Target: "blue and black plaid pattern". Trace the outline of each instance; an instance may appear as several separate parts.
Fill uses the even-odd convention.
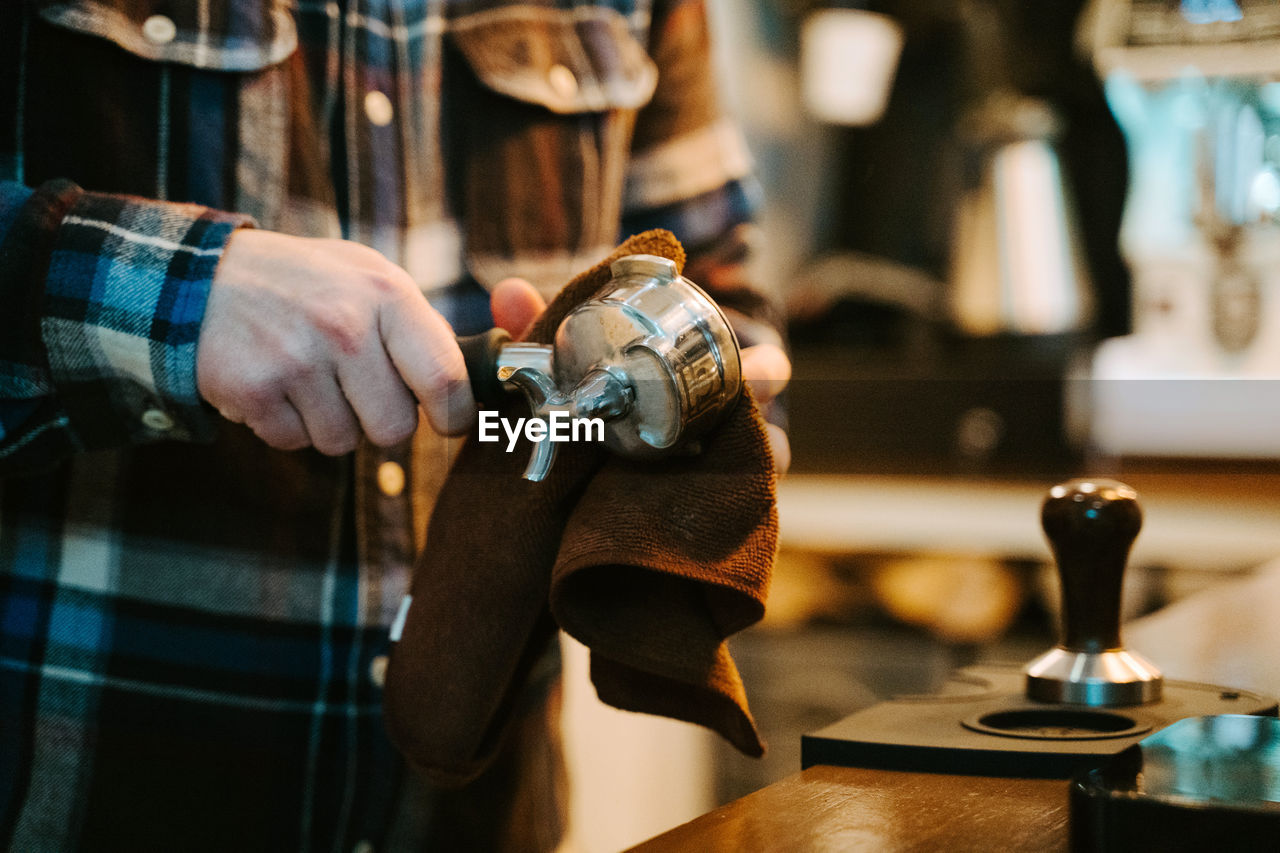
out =
[[[180,442],[78,455],[67,477],[6,477],[0,499],[5,525],[0,531],[0,704],[0,800],[7,844],[14,850],[129,849],[207,849],[326,849],[384,836],[400,768],[383,737],[375,658],[386,651],[386,621],[378,605],[380,587],[395,595],[406,581],[393,565],[362,568],[356,559],[355,529],[334,516],[348,503],[349,461],[271,452],[241,428],[225,424],[211,445],[220,455],[190,453]],[[93,524],[105,508],[112,525]],[[240,453],[243,468],[224,461]]]
[[[698,1],[460,0],[109,0],[57,3],[0,2],[0,182],[0,254],[0,848],[31,853],[84,849],[339,851],[367,842],[386,850],[485,848],[511,831],[511,785],[491,784],[466,806],[420,788],[393,753],[381,729],[379,667],[414,558],[412,496],[444,455],[423,435],[411,450],[363,448],[351,458],[277,452],[201,407],[195,388],[195,347],[210,280],[231,230],[252,218],[263,227],[367,242],[410,270],[460,333],[488,322],[481,275],[463,259],[476,250],[516,272],[528,258],[576,260],[588,242],[611,241],[619,228],[668,227],[699,257],[737,266],[741,253],[723,250],[751,208],[736,153],[717,150],[719,117],[707,103],[663,86],[706,91],[707,54],[663,45],[697,44],[703,21]],[[474,72],[451,46],[451,32],[469,21],[526,28],[534,39],[577,32],[563,23],[578,15],[620,16],[630,37],[649,48],[659,71],[657,108],[593,111],[556,117],[537,104],[506,105],[529,119],[501,137],[512,152],[492,169],[467,170],[475,153],[454,134],[475,119]],[[410,485],[400,494],[379,489],[376,472],[387,463],[402,466]],[[560,246],[541,245],[544,224],[579,221]],[[461,201],[507,198],[517,188],[536,208],[517,214],[506,206]],[[146,38],[144,25],[157,14],[174,22],[173,40]],[[536,192],[538,183],[571,188],[564,196]],[[623,168],[633,153],[647,165],[636,172]],[[627,152],[633,127],[645,150]],[[530,15],[560,28],[529,27]]]
[[[82,451],[164,439],[208,438],[213,427],[195,388],[195,348],[212,273],[231,231],[248,219],[194,206],[149,204],[124,197],[85,193],[71,183],[54,181],[34,193],[16,183],[0,184],[0,197],[7,200],[16,227],[7,232],[15,242],[36,231],[51,250],[43,260],[44,288],[27,299],[24,311],[12,312],[8,350],[0,353],[0,423],[5,431],[0,460],[10,456],[29,467],[49,464],[72,450]],[[146,413],[161,413],[173,422],[167,430],[148,428]],[[57,210],[56,228],[38,229],[51,210]]]
[[[211,436],[210,415],[202,407],[195,384],[195,350],[213,271],[232,230],[247,219],[195,206],[147,204],[124,197],[83,193],[63,220],[47,271],[42,325],[50,370],[79,448],[90,451],[163,438],[186,440]],[[174,426],[157,431],[144,420],[146,413],[162,413]]]
[[[0,313],[0,438],[0,460],[20,454],[34,459],[59,457],[67,452],[66,419],[52,399],[52,383],[46,364],[38,324],[39,293],[26,288],[26,283],[43,271],[43,259],[47,254],[68,201],[40,198],[22,185],[0,183],[0,259],[0,294],[4,294],[6,310]],[[25,294],[20,300],[14,301],[15,294]]]

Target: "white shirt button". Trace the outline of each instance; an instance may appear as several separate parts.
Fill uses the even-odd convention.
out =
[[[373,90],[366,94],[364,100],[364,110],[369,121],[376,126],[383,127],[388,126],[394,118],[394,109],[390,99],[383,91]]]
[[[406,482],[405,472],[402,466],[393,461],[387,461],[380,464],[377,470],[377,480],[379,488],[387,497],[397,497],[403,492]]]
[[[578,82],[573,72],[566,66],[562,64],[555,64],[547,72],[548,81],[553,91],[560,96],[567,99],[575,97],[579,88]]]
[[[145,39],[155,45],[163,45],[172,42],[177,34],[176,25],[172,19],[163,15],[152,15],[145,20],[142,26],[142,33]]]
[[[155,408],[146,410],[142,415],[141,419],[144,426],[151,430],[159,432],[166,432],[174,427],[175,422],[171,415],[161,409]]]
[[[389,658],[385,655],[378,655],[371,660],[369,668],[369,675],[370,681],[375,687],[382,688],[385,684],[387,671],[389,663]]]

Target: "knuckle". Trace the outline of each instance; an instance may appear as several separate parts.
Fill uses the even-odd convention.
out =
[[[247,412],[258,413],[268,411],[275,406],[282,395],[278,380],[274,377],[258,375],[245,378],[236,396],[243,402],[243,407]]]
[[[358,442],[358,436],[354,430],[344,430],[314,439],[314,446],[317,451],[328,456],[342,456],[355,450]]]
[[[388,265],[378,270],[370,271],[366,275],[365,283],[373,291],[385,297],[401,297],[405,290],[404,282],[398,273],[399,269]]]
[[[422,298],[422,292],[414,279],[404,268],[384,258],[380,258],[381,262],[371,267],[367,272],[370,286],[385,297],[395,300],[414,297]]]
[[[426,299],[408,274],[396,267],[392,267],[388,270],[367,274],[367,286],[379,310],[399,311],[414,302],[421,300],[425,305]]]
[[[249,366],[237,379],[242,394],[259,403],[272,402],[285,395],[286,391],[311,377],[319,369],[314,356],[315,348],[308,340],[305,334],[293,333],[272,336],[260,342]]]
[[[271,419],[252,421],[246,425],[264,442],[275,449],[289,451],[301,449],[310,445],[310,440],[305,431],[290,426]]]
[[[413,435],[417,425],[417,419],[416,408],[412,408],[408,414],[400,413],[384,417],[367,425],[365,431],[370,441],[381,447],[390,447],[401,443],[407,440]]]
[[[278,383],[285,388],[296,389],[310,385],[321,373],[321,368],[318,361],[298,353],[281,359],[278,365]]]
[[[420,381],[418,391],[424,398],[422,403],[447,403],[456,392],[456,386],[460,383],[443,364],[435,368],[424,371]]]
[[[312,327],[329,346],[336,348],[339,352],[350,355],[358,352],[363,349],[369,339],[372,325],[370,313],[349,302],[317,304],[310,307],[308,319]],[[298,359],[305,364],[312,363],[307,359]]]

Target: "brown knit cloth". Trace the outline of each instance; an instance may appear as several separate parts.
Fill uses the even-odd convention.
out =
[[[521,478],[529,447],[507,454],[504,443],[465,443],[439,497],[411,590],[412,602],[386,676],[385,705],[389,733],[403,753],[437,782],[457,785],[475,776],[495,752],[520,685],[559,625],[591,650],[591,677],[602,700],[619,708],[663,715],[708,726],[748,755],[759,756],[764,748],[747,705],[743,685],[724,638],[762,618],[777,534],[773,467],[762,421],[746,392],[737,406],[702,444],[701,454],[641,463],[612,457],[595,444],[561,444],[549,478],[538,484]],[[529,340],[548,342],[568,311],[600,290],[610,278],[609,263],[623,255],[643,253],[665,256],[683,267],[684,250],[669,232],[652,230],[628,239],[607,259],[570,282],[531,329]],[[505,417],[527,416],[527,407],[517,399],[502,410]]]

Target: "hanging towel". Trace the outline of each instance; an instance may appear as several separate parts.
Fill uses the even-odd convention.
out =
[[[762,618],[777,538],[775,480],[764,424],[748,391],[693,455],[641,461],[616,458],[595,443],[562,444],[548,478],[536,483],[521,478],[529,451],[507,453],[505,442],[466,441],[440,493],[406,604],[396,625],[384,696],[388,733],[407,758],[440,784],[462,784],[479,773],[496,751],[520,686],[559,626],[590,649],[590,676],[602,701],[623,709],[662,715],[703,725],[719,733],[745,754],[759,756],[765,749],[748,707],[744,686],[725,639]],[[611,261],[628,254],[656,254],[684,266],[684,250],[670,232],[654,230],[629,238],[608,258],[570,282],[530,330],[527,339],[549,343],[565,314],[609,283]],[[503,417],[527,416],[527,406],[519,398],[503,405]]]

